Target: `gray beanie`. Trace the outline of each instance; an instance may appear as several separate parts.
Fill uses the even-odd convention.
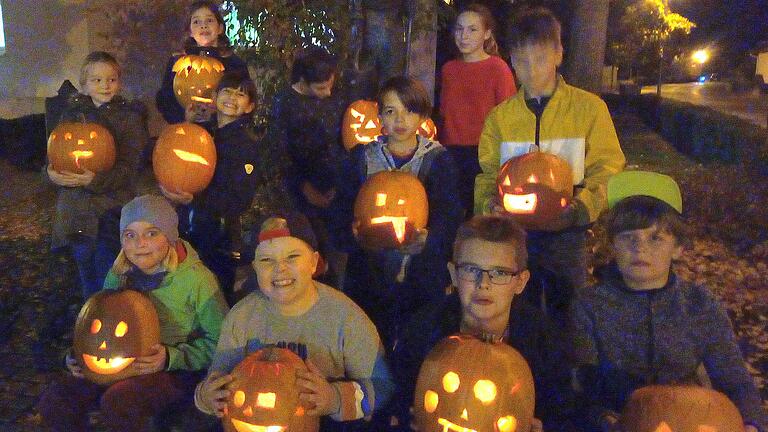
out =
[[[126,228],[130,224],[137,221],[144,221],[151,224],[159,229],[168,239],[172,245],[179,239],[178,224],[178,216],[173,206],[163,197],[156,195],[144,195],[139,197],[135,198],[124,206],[121,211],[120,224],[120,232],[122,233]]]

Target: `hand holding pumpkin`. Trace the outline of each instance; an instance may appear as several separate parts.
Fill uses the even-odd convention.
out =
[[[86,169],[85,168],[82,174],[67,171],[59,172],[53,169],[50,163],[47,167],[47,172],[48,176],[53,183],[65,187],[75,187],[86,186],[90,184],[94,177],[95,173]]]
[[[167,356],[167,348],[161,344],[157,344],[150,347],[153,353],[147,356],[137,357],[134,365],[139,374],[149,374],[161,371],[165,369]]]
[[[300,400],[315,405],[306,412],[310,415],[316,415],[321,416],[335,414],[340,409],[340,396],[337,390],[327,380],[317,366],[307,359],[306,363],[308,370],[304,371],[297,370],[296,374],[297,378],[297,384],[301,390]]]
[[[167,189],[161,185],[159,185],[161,192],[167,199],[176,204],[186,205],[190,203],[193,199],[193,195],[190,193],[182,191],[176,192],[171,191]]]
[[[216,416],[220,418],[224,416],[224,411],[227,405],[227,400],[230,396],[230,392],[226,387],[234,380],[234,376],[230,374],[224,374],[218,371],[214,371],[209,374],[201,383],[196,392],[196,401],[200,404],[204,411],[213,412]]]
[[[428,230],[425,228],[417,228],[414,233],[412,241],[402,246],[399,250],[402,254],[409,255],[417,255],[421,253],[425,247],[426,241],[428,234]]]
[[[316,207],[325,208],[329,207],[331,202],[335,197],[336,192],[334,188],[324,193],[318,191],[312,184],[308,182],[304,182],[301,188],[302,192],[309,203]]]
[[[75,377],[80,378],[84,378],[81,367],[78,363],[72,356],[72,352],[71,351],[67,353],[65,360],[65,364],[70,373]]]
[[[216,111],[215,105],[212,103],[193,101],[185,108],[185,121],[195,123],[202,123],[211,120],[212,116]]]

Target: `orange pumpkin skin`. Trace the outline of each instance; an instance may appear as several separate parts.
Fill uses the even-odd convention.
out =
[[[406,172],[396,171],[382,171],[370,176],[361,187],[354,204],[354,214],[355,220],[358,224],[358,242],[366,249],[398,248],[409,243],[413,240],[415,230],[425,228],[428,221],[428,202],[426,192],[423,186],[416,176]]]
[[[203,55],[190,55],[181,56],[174,64],[171,69],[175,74],[173,85],[174,94],[181,105],[185,108],[194,101],[206,103],[212,103],[213,95],[218,84],[224,73],[224,65],[216,58]]]
[[[342,125],[342,139],[344,147],[349,150],[359,144],[366,144],[375,140],[377,136],[382,135],[382,124],[378,114],[378,105],[376,101],[358,100],[349,105],[343,116]]]
[[[535,399],[534,381],[530,369],[521,354],[503,342],[485,341],[471,335],[453,335],[439,342],[428,355],[422,364],[417,381],[414,403],[414,413],[417,426],[423,432],[463,431],[468,432],[529,432],[534,415]]]
[[[437,137],[437,132],[438,134],[437,128],[434,122],[431,118],[427,118],[419,127],[417,130],[417,134],[422,136],[430,140],[435,140]]]
[[[47,152],[48,160],[54,170],[60,172],[66,171],[76,173],[83,173],[85,169],[95,172],[102,172],[110,170],[114,166],[116,155],[115,142],[110,132],[102,126],[96,123],[62,122],[50,134],[47,145]]]
[[[73,351],[74,357],[82,367],[83,375],[92,382],[103,385],[112,383],[138,374],[133,365],[135,358],[152,354],[151,346],[160,343],[160,324],[154,305],[147,295],[131,290],[103,290],[90,297],[82,307],[75,324]]]
[[[511,217],[527,229],[548,231],[560,229],[556,224],[559,217],[571,202],[573,195],[573,175],[569,165],[566,161],[552,154],[541,152],[533,152],[513,158],[504,163],[500,169],[497,179],[497,184],[499,200]]]
[[[306,415],[308,407],[301,404],[299,400],[299,389],[296,383],[296,372],[308,370],[306,366],[299,357],[288,349],[273,347],[265,347],[249,355],[232,370],[234,379],[228,386],[230,393],[222,422],[226,432],[250,432],[254,430],[300,432],[314,432],[319,430],[319,417]],[[270,426],[284,428],[266,429]]]
[[[695,386],[654,385],[641,388],[633,392],[621,415],[621,424],[626,432],[744,432],[743,420],[736,406],[723,394],[711,389]]]
[[[166,189],[173,192],[181,191],[194,194],[206,189],[214,174],[216,163],[216,149],[212,138],[204,128],[191,123],[181,123],[167,126],[159,136],[152,157],[154,174],[158,182]]]

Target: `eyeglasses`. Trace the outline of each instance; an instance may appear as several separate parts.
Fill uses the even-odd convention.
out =
[[[479,283],[482,279],[483,273],[487,273],[490,281],[492,284],[501,285],[507,284],[511,282],[513,278],[516,278],[527,269],[523,269],[515,272],[499,269],[484,269],[471,264],[461,264],[457,266],[457,274],[459,279],[469,282]]]

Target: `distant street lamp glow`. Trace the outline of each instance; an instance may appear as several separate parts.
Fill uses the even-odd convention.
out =
[[[699,64],[703,64],[707,62],[709,60],[710,56],[709,52],[704,49],[703,49],[695,51],[691,56],[691,59],[695,62]]]

